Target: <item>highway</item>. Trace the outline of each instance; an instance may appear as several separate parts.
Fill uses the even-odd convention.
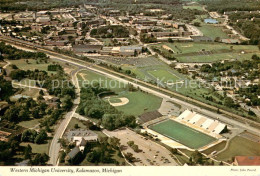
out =
[[[253,121],[232,113],[225,110],[220,109],[219,111],[224,114],[232,117],[232,118],[213,112],[219,109],[209,104],[206,104],[197,100],[192,99],[183,95],[164,89],[143,81],[125,75],[111,70],[97,65],[93,66],[90,66],[90,63],[83,61],[79,59],[67,56],[45,49],[37,48],[37,50],[45,53],[52,57],[61,61],[65,62],[96,72],[120,81],[125,83],[129,83],[134,85],[134,86],[138,87],[147,92],[153,94],[162,98],[165,98],[183,106],[201,113],[210,117],[214,119],[217,119],[233,126],[239,127],[256,134],[260,133],[259,129],[260,125],[259,123]],[[28,45],[18,42],[16,39],[15,41],[17,45],[21,45],[26,48]],[[211,109],[211,111],[203,109],[199,107],[202,106]],[[252,123],[254,126],[258,126],[258,128],[247,125]],[[4,39],[6,41],[12,43],[12,40],[8,40]],[[34,47],[35,49],[35,45],[28,47]],[[4,40],[1,36],[0,39]],[[27,43],[29,42],[24,42]],[[191,103],[188,102],[193,102]]]

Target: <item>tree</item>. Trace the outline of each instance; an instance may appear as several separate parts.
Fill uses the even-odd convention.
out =
[[[65,161],[66,153],[63,151],[61,151],[60,156],[59,162],[62,163],[66,162]]]
[[[195,162],[197,164],[203,164],[203,155],[197,150],[196,150],[192,153],[191,157],[193,162]]]
[[[194,24],[193,25],[197,27],[200,27],[201,26],[200,22],[194,22]]]
[[[36,155],[32,161],[31,159],[31,165],[38,166],[45,166],[46,165],[48,160],[49,160],[49,156],[45,153],[41,153],[43,154],[36,154]]]
[[[40,89],[39,94],[43,96],[44,94],[43,90],[41,90]]]
[[[80,128],[78,124],[75,124],[74,127],[76,129]]]
[[[31,158],[32,150],[31,146],[29,144],[25,147],[24,152],[24,159],[30,159]]]
[[[252,116],[256,116],[256,114],[250,109],[249,108],[248,115]]]
[[[35,138],[34,142],[37,144],[43,144],[47,138],[48,137],[46,132],[44,131],[46,130],[41,130],[40,132]]]

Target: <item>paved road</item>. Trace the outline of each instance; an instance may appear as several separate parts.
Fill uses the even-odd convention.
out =
[[[78,97],[74,100],[74,106],[72,110],[66,114],[64,118],[58,126],[57,130],[56,130],[51,143],[49,151],[50,161],[49,159],[49,164],[56,166],[58,161],[59,153],[59,152],[61,148],[60,143],[58,143],[58,141],[63,135],[67,127],[75,113],[78,107],[78,105],[80,101],[80,92],[77,76],[78,71],[73,71],[72,76],[72,81],[76,88],[76,92]]]

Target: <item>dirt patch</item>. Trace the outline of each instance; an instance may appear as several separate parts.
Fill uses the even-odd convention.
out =
[[[123,106],[129,103],[129,99],[124,97],[120,98],[117,98],[122,102],[116,103],[111,103],[110,99],[108,96],[108,101],[110,104],[111,105],[115,107],[122,106]]]

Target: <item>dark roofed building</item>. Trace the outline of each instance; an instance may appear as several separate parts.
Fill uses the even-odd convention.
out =
[[[75,157],[80,151],[79,147],[75,147],[68,153],[67,158],[67,160],[73,160]]]
[[[234,165],[241,166],[260,166],[260,156],[236,156],[235,158]]]
[[[77,53],[99,53],[102,48],[102,45],[74,45],[73,47],[73,51]]]
[[[213,39],[209,37],[205,36],[191,36],[191,38],[192,38],[194,42],[213,42]]]
[[[147,112],[143,114],[139,117],[143,123],[145,123],[149,121],[153,120],[157,118],[162,117],[162,114],[157,111],[153,111],[151,112]]]

